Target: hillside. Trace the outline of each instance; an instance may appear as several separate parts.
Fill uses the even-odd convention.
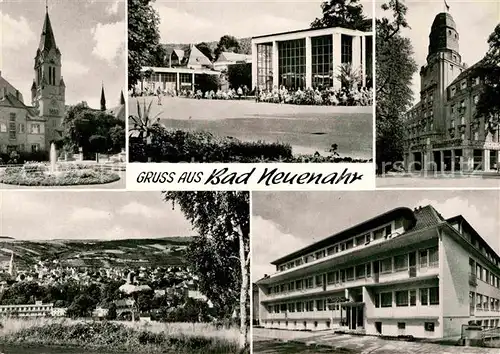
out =
[[[165,43],[167,44],[162,44],[165,48],[167,52],[167,56],[168,54],[169,56],[173,49],[181,49],[185,51],[189,49],[190,43],[185,44],[179,43]],[[238,39],[242,53],[247,54],[251,54],[251,38],[249,37],[247,38],[240,38]],[[217,46],[218,42],[219,41],[212,41],[210,42],[205,42],[211,49],[213,53]],[[197,43],[193,43],[194,45],[199,44]]]
[[[10,258],[11,252],[14,252],[16,268],[21,269],[31,266],[40,261],[58,261],[61,266],[110,268],[115,267],[152,266],[168,266],[179,265],[184,262],[185,250],[194,237],[169,237],[167,238],[148,239],[102,240],[64,240],[30,241],[10,240],[0,239],[0,259]]]

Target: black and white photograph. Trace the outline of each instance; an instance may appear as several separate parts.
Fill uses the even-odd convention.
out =
[[[110,1],[8,0],[0,2],[0,189],[40,187],[61,188],[102,188],[125,189],[126,138],[125,125],[126,60],[125,51],[125,0]]]
[[[176,353],[218,354],[223,353],[249,353],[250,305],[249,249],[250,245],[249,192],[162,192],[87,191],[83,192],[5,191],[0,193],[0,352],[7,354]]]
[[[489,191],[408,191],[329,192],[252,192],[252,209],[253,353],[357,353],[398,354],[421,353],[498,353],[500,346],[499,333],[500,309],[500,225],[498,215],[500,195]]]
[[[500,57],[500,3],[496,1],[465,1],[452,0],[430,1],[399,1],[395,0],[385,9],[377,5],[376,101],[377,105],[376,126],[377,132],[376,145],[377,187],[391,188],[416,187],[420,188],[431,187],[500,187],[500,93],[498,88]]]
[[[373,5],[373,1],[293,1],[274,0],[264,1],[208,1],[128,0],[128,86],[129,162],[247,162],[372,162],[373,158]]]

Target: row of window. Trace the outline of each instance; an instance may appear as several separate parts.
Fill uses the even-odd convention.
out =
[[[12,306],[6,307],[0,307],[0,312],[4,312],[21,311],[42,311],[40,310],[50,311],[52,307],[51,305],[46,305],[48,306],[24,307],[16,307]]]
[[[484,295],[478,293],[470,292],[469,295],[469,302],[471,309],[475,308],[477,310],[488,311],[500,311],[500,299],[495,298]]]
[[[417,291],[420,296],[420,306],[439,305],[439,287],[431,287],[429,288],[425,288],[406,290],[386,292],[382,292],[375,295],[374,299],[376,308],[385,307],[393,307],[393,300],[396,307],[417,306]]]
[[[269,323],[272,327],[275,323],[276,322],[272,320],[270,321],[265,320],[263,325],[267,325]],[[303,321],[302,324],[302,328],[304,329],[308,329],[307,322],[308,321]],[[331,324],[331,323],[328,319],[325,323],[326,328],[330,328]],[[314,321],[313,326],[314,328],[318,328],[318,321]],[[293,321],[293,327],[296,328],[297,328],[298,324],[297,321]],[[276,323],[279,327],[281,325],[281,321],[277,320]],[[285,326],[288,327],[289,325],[289,321],[285,321]]]
[[[23,134],[26,132],[25,129],[25,124],[21,123],[17,124],[10,121],[8,127],[7,124],[3,122],[0,122],[0,133],[5,133],[9,132],[9,138],[14,139],[16,138],[16,133]],[[32,134],[40,134],[42,130],[41,128],[41,124],[37,123],[30,123],[29,126],[29,133]]]
[[[0,145],[0,152],[2,153],[6,153],[10,154],[12,151],[25,152],[25,146],[24,144],[21,144],[17,145]],[[31,144],[31,152],[36,152],[40,151],[40,144],[36,143],[37,144]]]
[[[386,258],[372,262],[365,263],[339,270],[299,279],[293,281],[268,287],[268,294],[273,294],[284,293],[297,290],[307,289],[315,287],[322,287],[326,285],[339,284],[357,279],[368,278],[372,276],[372,271],[375,273],[386,274],[395,272],[406,271],[411,268],[415,271],[414,277],[416,275],[416,268],[438,267],[439,259],[438,247],[431,247],[433,248],[423,249],[418,251],[418,258],[415,252]]]
[[[480,84],[480,79],[479,77],[474,77],[468,85],[467,79],[462,80],[460,83],[455,85],[450,88],[450,97],[454,97],[456,93],[460,90],[464,90],[465,89],[469,86],[469,87],[473,87]],[[453,70],[453,65],[451,65],[451,69]]]
[[[495,274],[485,267],[471,258],[469,258],[470,273],[478,279],[492,286],[500,289],[500,277],[496,276]]]
[[[284,271],[325,257],[333,255],[337,253],[357,247],[366,245],[373,241],[385,238],[391,235],[393,231],[392,224],[387,224],[382,227],[366,233],[335,244],[331,246],[306,255],[281,265],[277,266],[278,271]],[[401,227],[401,221],[396,221],[396,229]]]

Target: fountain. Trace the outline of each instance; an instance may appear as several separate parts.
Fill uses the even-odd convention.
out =
[[[57,157],[56,148],[54,142],[52,142],[50,148],[50,174],[54,174],[56,171],[56,165]]]

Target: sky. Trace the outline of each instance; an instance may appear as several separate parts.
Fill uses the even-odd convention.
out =
[[[286,31],[309,28],[311,22],[317,17],[322,17],[320,4],[324,1],[316,0],[305,1],[275,0],[256,0],[252,1],[244,0],[221,1],[207,0],[156,0],[154,5],[159,13],[161,21],[160,32],[162,43],[195,43],[203,41],[218,41],[222,35],[228,34],[241,38]],[[372,17],[373,9],[373,3],[368,0],[361,0],[365,13],[368,17]]]
[[[62,73],[66,86],[66,104],[70,105],[85,101],[92,107],[99,108],[101,85],[104,84],[108,108],[118,105],[121,90],[125,88],[125,43],[126,33],[124,0],[48,0],[49,14],[57,45],[62,53]],[[26,104],[31,105],[31,87],[34,76],[34,59],[39,42],[45,16],[45,0],[0,0],[0,68],[3,77],[22,93]]]
[[[172,208],[171,202],[164,202],[160,192],[131,192],[111,191],[107,192],[35,191],[22,192],[18,191],[0,191],[0,235],[12,237],[19,240],[80,239],[99,239],[106,240],[117,239],[195,236],[190,223],[186,220],[179,207]]]
[[[471,66],[482,59],[488,48],[487,40],[489,36],[500,21],[500,2],[496,0],[446,0],[450,8],[449,12],[456,23],[459,36],[459,45],[462,61]],[[419,68],[413,78],[412,87],[414,94],[414,104],[420,100],[420,68],[425,65],[428,52],[429,36],[432,23],[437,14],[445,11],[444,0],[405,0],[408,10],[406,18],[411,29],[405,29],[401,34],[410,38],[413,45],[415,54],[414,58]],[[384,12],[379,8],[382,1],[377,0],[376,17],[384,16]]]
[[[397,207],[414,207],[432,205],[445,219],[461,214],[479,233],[498,254],[500,254],[500,220],[497,215],[500,208],[500,191],[487,190],[461,191],[448,190],[444,191],[436,190],[418,191],[414,190],[398,191],[386,191],[360,192],[252,192],[252,281],[255,282],[266,274],[275,274],[275,267],[269,263],[287,254]]]

